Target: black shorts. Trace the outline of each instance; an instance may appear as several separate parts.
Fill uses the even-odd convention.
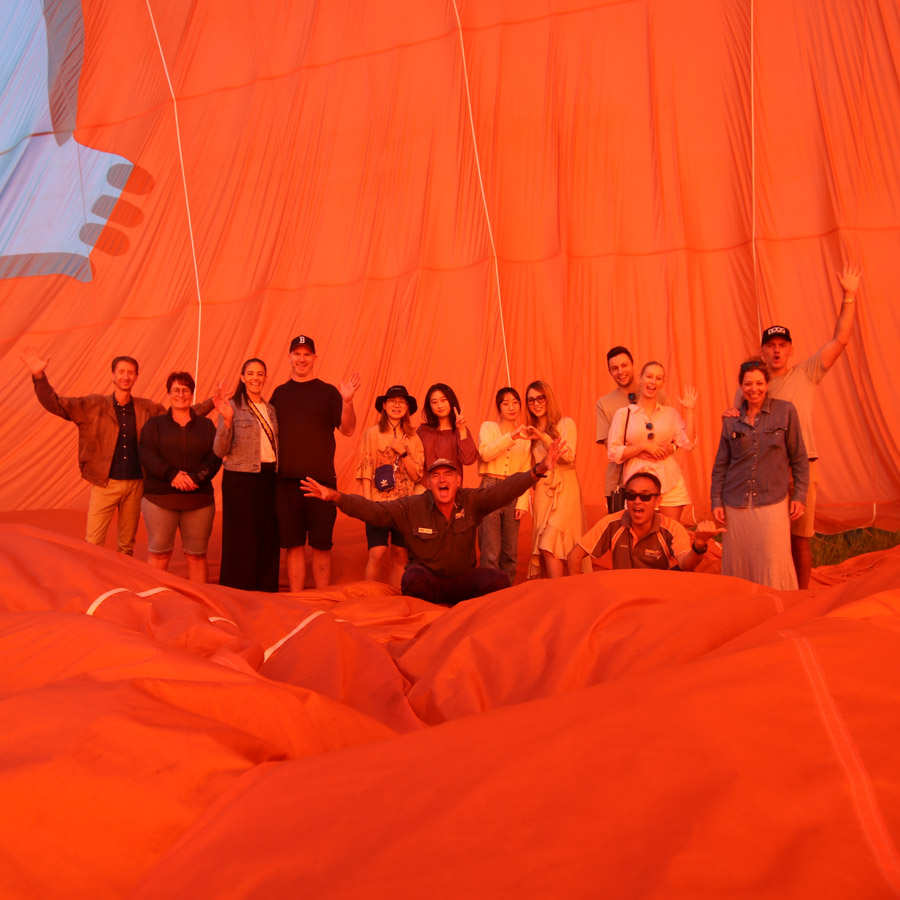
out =
[[[300,484],[300,479],[279,479],[276,488],[275,507],[279,527],[281,548],[290,548],[309,544],[313,549],[325,551],[331,550],[333,545],[332,537],[338,509],[334,503],[304,496]]]
[[[395,528],[374,526],[366,523],[365,526],[368,548],[370,549],[377,546],[388,546],[389,540],[394,547],[405,548],[405,541],[401,532]]]

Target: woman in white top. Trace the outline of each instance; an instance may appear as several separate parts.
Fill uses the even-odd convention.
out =
[[[684,411],[683,420],[674,408],[656,402],[665,381],[665,370],[659,362],[650,361],[641,369],[637,401],[617,411],[612,419],[607,443],[609,460],[624,465],[622,479],[623,483],[636,472],[646,471],[655,475],[661,483],[661,496],[660,513],[676,520],[680,520],[685,506],[691,501],[682,471],[674,456],[676,449],[692,450],[696,443],[694,412],[698,394],[691,385],[685,387],[684,397],[678,399]]]
[[[510,475],[531,469],[531,445],[525,425],[519,425],[517,420],[521,410],[521,398],[513,387],[503,387],[496,394],[495,402],[499,418],[483,422],[480,430],[478,451],[480,459],[478,467],[482,477],[481,488],[498,483]],[[495,511],[482,520],[478,532],[481,565],[497,568],[505,572],[513,585],[516,576],[518,539],[520,519],[529,506],[527,492],[503,508]]]
[[[544,458],[551,443],[559,437],[565,444],[556,466],[534,487],[534,528],[528,578],[538,577],[543,569],[545,576],[551,578],[562,577],[565,573],[565,560],[586,529],[585,514],[575,464],[577,433],[574,420],[562,416],[553,392],[546,382],[538,380],[529,384],[526,391],[526,399],[528,423],[527,434],[532,443],[532,456],[535,466]]]
[[[266,364],[261,359],[251,358],[244,363],[237,388],[231,400],[220,384],[213,399],[220,416],[213,446],[214,453],[225,460],[222,484],[223,509],[222,520],[222,556],[219,583],[244,590],[278,592],[280,552],[274,506],[277,459],[277,421],[275,409],[261,397],[267,378]]]

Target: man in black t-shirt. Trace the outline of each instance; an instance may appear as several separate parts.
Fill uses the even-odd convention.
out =
[[[331,487],[337,487],[334,463],[336,429],[349,438],[355,431],[356,418],[352,400],[361,382],[360,373],[354,373],[337,388],[314,377],[316,357],[314,340],[304,334],[292,339],[289,354],[292,372],[291,379],[275,389],[270,400],[277,413],[279,433],[278,472],[276,507],[282,547],[286,547],[286,559],[290,590],[296,592],[304,589],[306,569],[305,545],[307,541],[312,549],[313,580],[316,587],[325,587],[330,583],[332,535],[336,512],[334,505],[315,498],[304,497],[299,486],[300,479],[310,477]]]

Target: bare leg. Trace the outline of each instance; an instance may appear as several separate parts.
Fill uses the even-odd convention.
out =
[[[299,592],[304,590],[305,585],[306,563],[306,545],[287,548],[286,553],[286,566],[289,584],[289,588],[291,592]]]
[[[676,507],[660,507],[659,512],[663,515],[680,522],[685,507],[684,505]]]
[[[331,565],[332,559],[330,550],[318,550],[312,547],[312,566],[314,583],[316,588],[323,588],[329,586],[331,582]]]
[[[167,570],[171,559],[172,551],[160,554],[148,551],[148,557],[147,561],[150,565],[163,570]]]
[[[208,562],[207,555],[187,554],[186,552],[185,559],[187,564],[188,576],[188,580],[199,583],[208,583]]]
[[[369,548],[367,562],[364,575],[365,580],[375,581],[379,581],[383,567],[383,563],[388,550],[388,546],[376,546]]]
[[[807,589],[809,586],[811,571],[811,538],[791,534],[791,551],[797,577],[799,589]]]
[[[548,551],[541,549],[541,557],[543,561],[545,574],[547,578],[559,578],[564,576],[565,572],[563,560],[558,559]]]
[[[408,562],[408,554],[405,547],[391,547],[391,564],[390,581],[391,585],[399,589],[401,584],[402,576]]]

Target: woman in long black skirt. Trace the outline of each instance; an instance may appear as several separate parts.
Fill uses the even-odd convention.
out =
[[[278,590],[280,553],[274,504],[277,461],[278,426],[275,409],[261,397],[267,378],[266,364],[261,359],[251,358],[244,363],[237,388],[231,400],[226,400],[222,391],[217,391],[213,401],[220,415],[213,451],[225,461],[222,485],[223,507],[222,554],[219,584],[242,589],[274,592]]]

